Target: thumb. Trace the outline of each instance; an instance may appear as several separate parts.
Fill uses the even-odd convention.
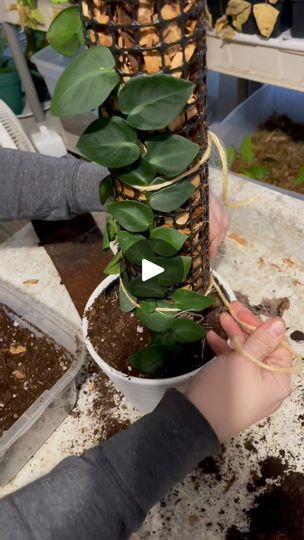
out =
[[[279,345],[284,335],[285,329],[285,324],[283,320],[279,318],[275,318],[267,321],[259,326],[249,337],[243,347],[246,352],[253,356],[258,360],[262,362],[265,358],[273,353]]]

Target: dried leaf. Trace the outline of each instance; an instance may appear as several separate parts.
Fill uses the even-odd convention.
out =
[[[273,5],[277,4],[278,0],[269,0],[269,3]]]
[[[269,4],[255,4],[253,7],[253,11],[256,22],[260,32],[263,37],[269,38],[273,31],[280,11]]]
[[[242,31],[243,24],[245,24],[249,17],[251,13],[251,5],[247,6],[242,12],[235,16],[233,16],[233,25],[236,30],[240,32]]]
[[[215,24],[215,32],[219,34],[222,32],[222,31],[229,23],[227,15],[224,15],[218,19],[217,20]]]
[[[12,372],[14,373],[13,374],[17,380],[24,380],[26,378],[26,374],[22,371],[20,370],[16,370]]]
[[[205,17],[207,25],[210,28],[212,28],[212,16],[207,3],[206,2],[204,10],[205,12]]]
[[[21,345],[17,345],[11,344],[9,350],[10,354],[15,355],[17,355],[22,354],[26,352],[27,348]]]
[[[37,279],[29,279],[25,281],[23,281],[23,284],[28,285],[26,284],[33,285],[34,285],[38,283],[40,281]]]
[[[236,16],[238,15],[249,8],[251,9],[251,4],[248,2],[244,0],[229,0],[226,10],[226,14],[232,16]]]
[[[231,40],[233,39],[235,35],[235,31],[233,29],[229,24],[228,26],[224,28],[221,35],[224,40]]]

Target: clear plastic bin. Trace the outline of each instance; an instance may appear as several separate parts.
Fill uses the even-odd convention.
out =
[[[0,484],[4,485],[18,472],[61,423],[75,405],[77,395],[76,391],[75,378],[84,360],[85,352],[79,339],[81,334],[76,330],[69,328],[64,320],[45,306],[38,304],[30,297],[0,280],[0,303],[6,305],[21,317],[21,323],[31,329],[35,333],[41,331],[51,337],[59,345],[63,347],[75,357],[70,367],[51,389],[43,393],[26,411],[0,439]],[[26,323],[22,320],[26,318]]]
[[[52,96],[57,82],[62,73],[65,69],[70,63],[79,53],[72,57],[67,57],[58,53],[55,49],[50,46],[48,46],[35,53],[31,58],[32,62],[36,64],[38,70],[44,78],[48,89],[51,96]]]
[[[294,122],[304,123],[304,94],[301,92],[277,87],[269,85],[265,85],[258,90],[236,108],[218,125],[214,126],[214,130],[226,146],[234,146],[239,149],[245,135],[250,135],[254,133],[262,123],[274,113],[281,115],[286,113]]]

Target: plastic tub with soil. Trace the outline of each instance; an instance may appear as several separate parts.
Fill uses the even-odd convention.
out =
[[[274,114],[263,123],[253,135],[252,137],[245,136],[241,145],[240,152],[236,152],[231,146],[228,150],[231,170],[239,174],[243,174],[251,178],[265,182],[278,187],[296,192],[304,195],[304,125],[293,121],[286,115],[278,115]]]
[[[122,313],[119,305],[118,286],[118,276],[108,276],[91,295],[86,307],[83,322],[83,331],[85,343],[92,357],[117,387],[137,409],[143,412],[149,412],[156,406],[168,388],[174,387],[182,391],[186,390],[192,377],[208,362],[212,359],[214,355],[204,340],[184,345],[180,354],[167,359],[164,367],[156,371],[151,375],[137,370],[130,364],[130,356],[150,344],[152,333],[137,318],[135,313]],[[214,294],[216,300],[214,306],[205,311],[197,314],[198,320],[206,330],[215,329],[218,333],[222,332],[219,322],[218,317],[223,310],[223,305],[219,298]],[[232,302],[236,299],[234,293],[218,274],[214,271],[214,276],[227,298]]]
[[[69,413],[76,402],[76,393],[75,378],[83,362],[84,352],[76,332],[69,328],[64,321],[45,307],[39,306],[27,296],[0,281],[0,484],[5,484],[11,479],[49,437]]]

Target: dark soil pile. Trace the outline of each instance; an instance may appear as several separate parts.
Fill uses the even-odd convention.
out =
[[[151,333],[136,316],[135,312],[127,313],[121,312],[119,304],[117,282],[111,287],[109,287],[104,295],[97,298],[89,312],[89,327],[88,334],[95,350],[113,367],[122,372],[134,376],[145,377],[145,374],[133,368],[129,361],[131,355],[140,350],[151,342]],[[147,376],[151,378],[173,377],[192,371],[211,359],[215,355],[204,342],[204,361],[201,357],[201,343],[189,343],[184,350],[184,354],[167,362],[165,367]],[[202,323],[207,329],[214,328],[220,333],[218,317],[222,307],[214,307],[204,312],[204,319]]]
[[[37,333],[36,329],[31,331],[21,319],[4,305],[0,305],[0,435],[11,427],[15,422],[44,391],[50,389],[61,377],[71,365],[72,357],[66,350],[59,346],[49,337],[41,332]]]
[[[250,525],[248,532],[241,532],[234,526],[229,529],[226,536],[226,540],[303,540],[304,536],[304,474],[293,471],[288,471],[288,465],[277,457],[270,456],[259,463],[260,467],[260,477],[254,470],[251,481],[247,487],[250,492],[254,492],[260,488],[265,488],[255,496],[254,505],[247,513]]]
[[[299,169],[304,166],[304,126],[292,121],[285,115],[272,115],[257,131],[252,137],[254,153],[254,159],[251,165],[259,165],[265,167],[269,174],[261,181],[304,194],[304,183],[296,187],[295,182]],[[248,165],[238,157],[232,166],[232,170],[241,174],[248,169]]]

